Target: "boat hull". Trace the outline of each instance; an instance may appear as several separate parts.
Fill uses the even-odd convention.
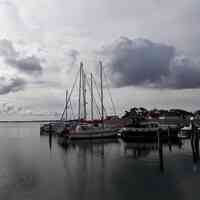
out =
[[[122,131],[121,134],[121,139],[126,142],[148,142],[152,143],[158,142],[158,138],[156,129],[155,131],[146,132],[148,131],[143,132],[133,131],[128,130],[130,131]],[[169,143],[169,142],[173,143],[177,143],[181,141],[178,135],[179,134],[171,134],[169,135],[165,132],[161,132],[160,135],[160,140],[164,143]]]
[[[121,137],[123,141],[128,142],[141,142],[141,143],[145,142],[154,143],[158,142],[158,138],[155,136],[124,136],[122,137]],[[162,138],[161,136],[161,141],[164,143],[177,143],[181,142],[181,140],[178,136],[166,137],[168,136],[163,136]]]
[[[79,134],[77,135],[69,136],[68,139],[73,140],[82,140],[87,139],[85,140],[90,139],[100,139],[113,138],[117,138],[117,133],[112,133],[104,134],[98,133],[100,134],[93,134],[89,135],[91,134],[83,135]]]
[[[80,140],[95,140],[108,139],[117,138],[118,136],[118,135],[117,131],[109,131],[105,132],[101,131],[100,132],[96,132],[82,133],[76,133],[68,135],[62,136],[61,135],[58,139],[58,142],[61,144],[68,144],[72,139],[73,141]]]

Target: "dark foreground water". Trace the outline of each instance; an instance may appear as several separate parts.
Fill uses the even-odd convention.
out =
[[[54,199],[61,200],[67,199],[86,200],[90,199],[94,200],[99,199],[153,199],[151,200],[162,199],[192,199],[190,200],[200,199],[200,164],[194,165],[189,141],[185,141],[182,146],[173,146],[171,152],[168,146],[164,146],[164,172],[162,173],[159,168],[158,152],[156,150],[154,145],[140,144],[126,144],[122,142],[114,141],[107,141],[95,143],[89,142],[81,142],[70,145],[66,148],[61,147],[57,142],[56,138],[49,145],[49,138],[44,136],[40,137],[38,124],[13,124],[0,124],[0,199],[5,200],[29,200],[33,199],[50,200]]]

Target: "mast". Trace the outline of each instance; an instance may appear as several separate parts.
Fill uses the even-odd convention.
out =
[[[101,60],[99,63],[100,63],[100,77],[101,91],[101,116],[102,126],[104,129],[104,113],[103,98],[103,79],[102,81],[103,77],[102,64]]]
[[[91,72],[91,120],[93,120],[93,76]]]
[[[82,80],[82,72],[83,64],[81,61],[80,66],[80,71],[79,86],[79,92],[78,107],[78,118],[80,122],[81,114],[81,94]]]
[[[66,105],[65,112],[66,116],[65,117],[67,122],[68,116],[68,90],[66,90]]]
[[[83,109],[84,113],[84,119],[88,118],[87,117],[86,106],[87,101],[86,103],[86,75],[82,67],[82,82],[83,88],[82,86],[83,98],[83,107],[84,111]]]

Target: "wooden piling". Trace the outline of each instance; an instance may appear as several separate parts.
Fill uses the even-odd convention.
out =
[[[49,124],[49,147],[51,151],[52,145],[52,126],[53,125]]]
[[[160,129],[159,128],[157,132],[158,144],[158,151],[159,155],[160,167],[161,172],[165,171],[164,170],[163,154],[163,148],[162,141],[160,133]]]
[[[191,138],[191,145],[193,157],[193,161],[195,165],[197,162],[197,150],[196,141],[197,139],[195,131],[195,125],[193,120],[191,120],[192,129]]]
[[[168,130],[168,141],[169,151],[172,151],[171,136],[171,131],[169,126],[167,132]]]
[[[195,146],[192,139],[191,140],[191,146],[192,150],[193,160],[194,164],[197,163],[197,158],[195,148]]]
[[[196,154],[198,161],[199,159],[199,136],[198,129],[199,128],[195,127],[195,142]]]

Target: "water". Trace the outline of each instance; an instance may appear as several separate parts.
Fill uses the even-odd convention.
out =
[[[99,199],[158,199],[190,199],[195,200],[200,198],[200,164],[194,165],[189,141],[185,141],[182,146],[172,146],[172,152],[167,145],[164,148],[164,172],[160,172],[158,153],[154,145],[136,144],[127,144],[114,140],[94,143],[90,142],[81,142],[72,144],[65,148],[61,147],[57,142],[57,138],[53,138],[51,146],[49,143],[49,138],[45,136],[40,137],[38,124],[0,124],[0,199],[7,200],[17,200],[46,199],[50,200],[57,199],[61,200],[68,199],[94,200]]]

